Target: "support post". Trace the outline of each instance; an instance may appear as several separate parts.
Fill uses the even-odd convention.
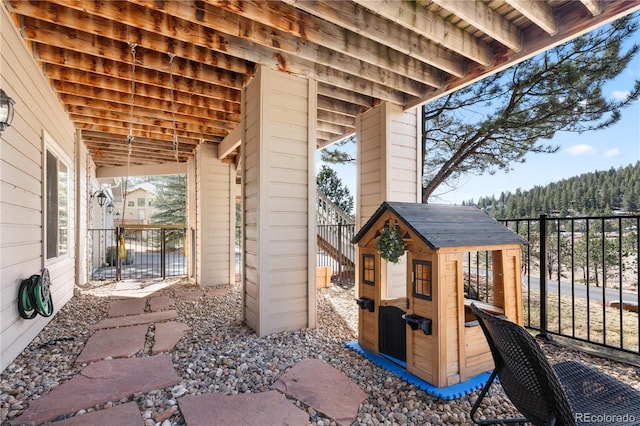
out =
[[[547,218],[546,214],[540,214],[540,273],[540,332],[537,337],[543,338],[547,340],[551,340],[551,338],[547,331],[547,303],[548,305],[547,288],[546,268],[547,254],[546,244],[547,236]]]

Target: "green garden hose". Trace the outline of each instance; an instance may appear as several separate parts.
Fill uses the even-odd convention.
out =
[[[18,305],[19,312],[22,318],[27,319],[32,319],[38,314],[47,317],[51,316],[54,312],[52,297],[50,289],[50,280],[48,270],[44,268],[41,275],[34,274],[27,279],[23,280],[19,288]]]

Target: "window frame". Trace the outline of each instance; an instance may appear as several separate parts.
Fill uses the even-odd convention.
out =
[[[362,283],[368,285],[375,286],[376,282],[376,268],[375,255],[371,253],[362,253],[362,267],[361,271],[362,275]],[[370,271],[373,275],[373,281],[367,280],[365,279],[366,275],[365,271]],[[370,259],[372,263],[372,268],[365,269],[367,263],[364,259]]]
[[[425,300],[432,301],[433,285],[433,270],[432,261],[428,260],[420,259],[414,259],[412,262],[412,293],[413,297]],[[429,293],[419,292],[417,290],[417,266],[429,266],[429,275],[427,280],[421,280],[429,283]]]
[[[47,266],[71,258],[74,245],[72,238],[72,233],[74,225],[73,220],[73,210],[72,175],[73,171],[71,158],[67,155],[61,147],[49,133],[43,130],[42,169],[42,237],[43,245],[42,252],[44,265]],[[59,178],[60,165],[65,166],[67,175],[66,182],[66,190],[67,234],[66,251],[61,253],[59,235],[60,237],[60,217],[56,216],[56,224],[57,230],[56,234],[57,240],[54,255],[50,256],[49,249],[50,238],[49,225],[49,214],[50,212],[48,190],[49,192],[49,153],[56,161],[57,179],[56,183],[57,195],[57,209],[60,210],[59,193],[60,195]]]

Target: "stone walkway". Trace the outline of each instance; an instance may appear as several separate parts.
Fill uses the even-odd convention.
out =
[[[135,287],[124,297],[112,295],[107,318],[91,327],[95,331],[74,363],[84,366],[80,373],[30,404],[23,414],[9,424],[38,425],[52,421],[57,425],[145,425],[140,408],[133,402],[123,402],[133,396],[176,385],[182,380],[174,368],[170,353],[178,342],[191,329],[188,325],[177,321],[176,303],[172,298],[143,291],[136,294]],[[309,423],[309,415],[303,407],[307,406],[335,420],[337,424],[350,425],[356,418],[360,404],[366,399],[365,393],[341,372],[323,361],[316,359],[304,359],[292,367],[275,382],[271,390],[259,393],[232,395],[209,393],[198,395],[174,395],[187,425],[301,425]],[[176,297],[189,300],[225,294],[224,288],[207,291],[186,291],[176,293]],[[121,403],[110,408],[66,418],[65,417],[110,401]],[[166,411],[164,418],[154,419],[160,422],[172,416],[179,408],[175,406]]]

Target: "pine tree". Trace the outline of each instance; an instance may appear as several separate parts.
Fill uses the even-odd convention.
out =
[[[353,197],[350,193],[349,189],[341,180],[333,169],[323,164],[318,174],[316,180],[317,190],[325,194],[333,203],[337,205],[348,214],[352,216],[353,206]]]
[[[608,99],[603,92],[604,85],[621,73],[640,49],[636,44],[624,52],[621,46],[636,33],[639,23],[628,16],[608,26],[551,49],[540,55],[522,62],[502,72],[445,96],[424,106],[425,134],[423,149],[425,156],[423,171],[423,202],[427,201],[441,184],[453,181],[465,174],[493,173],[498,170],[509,171],[514,163],[523,162],[528,153],[552,153],[558,151],[558,146],[541,142],[552,138],[557,131],[583,132],[604,129],[616,123],[621,116],[621,109],[635,101],[640,96],[640,81],[636,81],[626,98],[621,100]]]
[[[151,217],[152,223],[178,225],[186,223],[186,177],[183,175],[168,175],[166,176],[157,176],[154,183],[158,189],[158,193],[154,205],[160,211]]]

